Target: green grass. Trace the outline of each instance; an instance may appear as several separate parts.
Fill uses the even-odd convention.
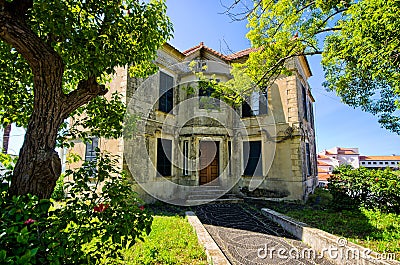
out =
[[[362,208],[351,210],[335,211],[329,208],[327,203],[322,200],[318,205],[309,204],[305,205],[296,203],[274,202],[256,202],[257,208],[267,207],[281,213],[312,226],[333,234],[346,238],[350,241],[380,253],[395,253],[398,260],[400,260],[400,214],[384,213],[378,210],[367,210]]]
[[[138,242],[124,253],[127,264],[141,264],[145,265],[150,264],[191,264],[195,265],[200,264],[207,264],[206,259],[206,255],[202,246],[200,246],[197,240],[197,237],[191,226],[184,217],[178,215],[170,216],[165,216],[155,215],[151,233],[145,238],[144,242]]]

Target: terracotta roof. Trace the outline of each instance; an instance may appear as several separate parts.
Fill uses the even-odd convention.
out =
[[[321,168],[318,168],[318,173],[329,173],[329,171]]]
[[[331,176],[331,174],[318,174],[318,180],[322,180],[327,181]]]
[[[329,159],[329,157],[324,155],[318,154],[317,158],[322,159]]]
[[[328,152],[330,151],[325,151],[325,154],[331,155],[335,155],[338,153]]]
[[[204,42],[200,42],[200,44],[191,48],[187,50],[182,52],[185,56],[188,56],[199,50],[204,49],[217,56],[225,60],[230,60],[225,55],[208,47],[205,44],[204,46]]]
[[[349,155],[356,154],[360,154],[357,152],[355,152],[353,148],[344,148],[338,147],[338,153],[341,154]]]
[[[319,161],[318,159],[317,163],[318,165],[325,166],[331,166],[331,165],[322,161]]]
[[[248,48],[226,56],[229,60],[234,60],[248,55],[252,52],[258,51],[260,49],[254,48]]]
[[[400,156],[395,156],[391,155],[393,156],[360,156],[359,159],[362,160],[381,160],[396,161],[400,161]]]
[[[200,42],[200,44],[198,45],[188,49],[182,52],[185,56],[188,56],[194,53],[199,50],[203,49],[227,61],[229,61],[237,59],[248,55],[252,52],[259,50],[255,48],[248,48],[229,55],[225,55],[205,45],[204,42]]]

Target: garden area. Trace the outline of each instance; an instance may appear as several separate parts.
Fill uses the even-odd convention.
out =
[[[343,166],[336,169],[335,174],[331,179],[327,188],[318,188],[314,194],[310,196],[307,204],[269,201],[251,201],[247,202],[251,207],[260,209],[264,207],[269,208],[324,231],[346,238],[350,241],[380,253],[395,253],[396,259],[400,261],[400,185],[397,173],[389,170],[371,170],[363,168],[355,169],[347,166]]]
[[[132,189],[132,181],[126,174],[115,167],[116,157],[106,153],[97,152],[96,162],[84,162],[82,167],[74,170],[66,170],[57,183],[51,199],[40,199],[36,196],[29,195],[9,196],[7,179],[1,179],[0,202],[1,211],[0,232],[0,264],[148,264],[207,264],[207,260],[203,247],[199,245],[195,232],[185,218],[183,210],[172,207],[167,208],[159,205],[145,205],[137,198],[137,194]],[[13,160],[9,160],[8,167],[12,169]],[[3,164],[7,165],[6,160],[2,159]],[[5,176],[10,176],[10,170]],[[64,192],[68,190],[68,197]]]

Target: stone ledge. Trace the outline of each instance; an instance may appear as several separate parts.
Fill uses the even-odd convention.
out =
[[[207,256],[207,260],[209,264],[218,265],[231,265],[231,264],[222,252],[218,246],[204,227],[193,211],[189,211],[185,213],[187,217],[189,222],[195,230],[198,238],[199,243],[204,247]]]
[[[368,252],[368,249],[353,243],[347,241],[343,238],[336,236],[326,232],[309,226],[292,218],[267,208],[263,208],[262,212],[266,217],[282,226],[287,231],[320,253],[324,253],[327,258],[339,265],[344,264],[353,265],[370,265],[374,264],[385,265],[400,265],[400,262],[392,260],[386,260],[378,259],[381,254],[374,252]],[[335,251],[335,255],[329,254],[329,250]],[[329,258],[331,256],[338,257],[336,258]],[[363,255],[364,253],[368,253],[368,255]],[[355,256],[357,252],[359,255]]]

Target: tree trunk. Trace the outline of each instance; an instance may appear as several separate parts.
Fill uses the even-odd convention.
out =
[[[55,149],[58,130],[63,121],[77,108],[85,104],[98,95],[104,95],[107,91],[104,86],[97,83],[95,76],[90,76],[85,80],[81,80],[75,90],[68,94],[64,94],[62,88],[62,82],[64,71],[64,64],[62,58],[51,46],[36,35],[24,20],[26,12],[33,4],[33,0],[15,0],[11,2],[0,0],[0,39],[12,46],[22,55],[32,69],[34,94],[33,111],[28,124],[24,142],[19,154],[19,158],[14,169],[9,190],[9,195],[20,195],[29,193],[40,198],[50,198],[61,172],[61,161]]]
[[[36,195],[40,198],[50,198],[61,172],[61,161],[55,149],[58,130],[64,119],[63,108],[62,102],[64,94],[60,93],[62,87],[63,65],[61,61],[49,58],[48,61],[40,63],[40,67],[34,73],[34,85],[35,91],[33,112],[30,118],[27,129],[24,142],[19,154],[19,158],[14,170],[9,191],[11,195],[17,195],[30,193]]]
[[[10,137],[12,124],[7,124],[4,129],[3,136],[3,150],[2,150],[4,154],[7,154],[8,152],[9,139]]]

